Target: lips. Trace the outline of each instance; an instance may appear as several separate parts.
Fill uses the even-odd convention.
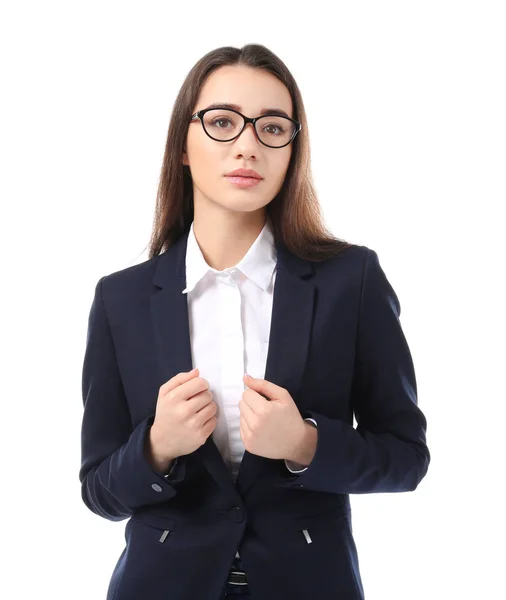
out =
[[[226,174],[225,176],[228,177],[235,177],[250,178],[257,179],[261,180],[263,178],[257,172],[251,169],[243,169],[241,168]]]
[[[249,188],[254,187],[260,184],[262,180],[257,178],[251,177],[246,177],[226,176],[226,179],[231,183],[242,188]]]

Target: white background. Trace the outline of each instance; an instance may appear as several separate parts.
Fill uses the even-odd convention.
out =
[[[88,314],[99,277],[145,260],[170,112],[181,84],[194,63],[208,51],[225,45],[265,44],[285,62],[300,86],[309,122],[314,178],[327,225],[335,235],[374,249],[401,302],[401,321],[415,362],[419,404],[428,420],[427,440],[433,458],[427,476],[414,493],[352,495],[353,527],[367,600],[401,600],[506,597],[504,578],[504,406],[505,320],[503,214],[505,200],[506,58],[504,3],[483,1],[283,2],[232,3],[102,2],[3,2],[0,14],[1,91],[0,100],[2,308],[2,549],[1,598],[104,599],[111,573],[124,544],[124,522],[109,522],[88,511],[80,497],[81,374]]]

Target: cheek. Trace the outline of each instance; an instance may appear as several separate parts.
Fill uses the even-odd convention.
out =
[[[190,148],[190,164],[194,178],[207,182],[218,181],[224,170],[224,166],[225,162],[221,155],[221,149],[216,147],[210,138],[208,143],[202,140]]]
[[[289,166],[290,156],[276,157],[276,160],[273,160],[269,166],[269,170],[272,186],[279,190],[283,183]]]
[[[210,138],[202,131],[197,129],[197,128],[188,133],[187,143],[190,160],[195,169],[200,168],[208,161],[214,163],[218,161],[223,149],[219,148],[219,143],[214,141]]]
[[[273,174],[279,174],[280,179],[284,179],[290,162],[291,156],[291,151],[289,148],[280,150],[278,154],[273,156],[272,164],[274,168],[273,169]]]

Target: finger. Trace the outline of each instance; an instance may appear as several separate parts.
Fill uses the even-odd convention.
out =
[[[265,408],[265,403],[270,401],[270,398],[266,398],[265,396],[253,389],[248,389],[243,394],[243,400],[254,414],[261,414]]]
[[[191,371],[179,373],[170,379],[161,386],[160,391],[160,395],[165,395],[183,383],[199,375],[199,370],[197,368]]]
[[[261,394],[268,399],[273,398],[279,398],[285,391],[285,389],[267,380],[258,378],[253,378],[244,376],[244,381],[248,387],[256,391]]]
[[[245,422],[249,430],[251,427],[252,418],[255,414],[249,405],[244,401],[240,404],[241,418],[241,420]]]
[[[245,434],[248,435],[250,435],[251,431],[251,429],[249,425],[244,417],[242,417],[240,421],[240,427],[242,432],[243,438]]]

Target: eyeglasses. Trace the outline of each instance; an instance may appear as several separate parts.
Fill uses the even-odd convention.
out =
[[[290,144],[301,129],[301,123],[293,119],[274,114],[263,115],[255,118],[250,118],[237,111],[230,109],[211,108],[198,111],[192,115],[190,122],[200,119],[205,132],[211,139],[221,142],[233,141],[241,134],[247,123],[252,123],[257,137],[263,145],[273,148],[281,148]]]

